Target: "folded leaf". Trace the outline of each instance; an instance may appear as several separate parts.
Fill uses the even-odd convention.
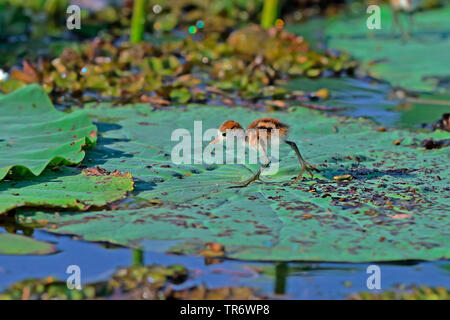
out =
[[[90,120],[87,114],[83,111],[68,113],[61,112],[55,109],[46,93],[40,86],[33,84],[7,95],[0,96],[0,180],[4,179],[10,170],[17,174],[31,173],[36,176],[41,174],[48,165],[71,164],[76,164],[82,161],[85,155],[84,147],[93,144],[97,141],[97,130]]]

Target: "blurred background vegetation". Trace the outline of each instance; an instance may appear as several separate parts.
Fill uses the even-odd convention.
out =
[[[442,89],[447,86],[439,55],[428,60],[423,57],[422,39],[412,41],[404,47],[399,39],[383,42],[387,51],[380,53],[378,44],[370,41],[374,36],[369,32],[365,35],[366,41],[359,41],[357,46],[351,47],[351,37],[360,36],[348,34],[350,43],[340,41],[339,33],[353,31],[356,24],[344,17],[359,17],[366,20],[366,9],[369,4],[379,4],[387,8],[389,1],[374,0],[348,1],[299,0],[293,1],[269,0],[238,0],[216,1],[188,0],[71,0],[0,0],[0,92],[6,94],[31,83],[40,83],[58,108],[69,108],[93,101],[112,101],[118,104],[141,102],[158,107],[194,103],[204,103],[278,109],[287,107],[290,102],[322,110],[323,107],[304,103],[326,101],[331,95],[327,87],[331,81],[312,83],[290,81],[297,78],[313,79],[351,77],[361,65],[378,68],[379,62],[386,62],[385,56],[390,55],[381,74],[375,73],[375,78],[391,82],[393,92],[384,94],[394,98],[414,98],[416,103],[424,103],[408,92],[410,83],[421,88],[424,76],[432,75],[426,82],[437,82]],[[81,6],[81,29],[68,30],[66,26],[67,8],[71,3]],[[443,0],[422,0],[419,11],[442,7],[447,2]],[[436,45],[435,56],[445,51],[446,43],[438,39],[446,33],[434,32]],[[446,96],[426,96],[427,101],[446,100]],[[408,63],[400,57],[408,53],[417,63]],[[437,14],[429,19],[430,24],[441,25]],[[447,106],[438,101],[437,115]],[[383,16],[384,21],[391,24],[391,16]],[[438,120],[433,112],[427,121]],[[330,39],[334,42],[334,46],[323,45]],[[411,77],[404,77],[403,71],[408,71]],[[400,92],[394,87],[403,84]],[[422,111],[415,121],[424,117]],[[336,20],[336,27],[329,27]],[[372,81],[373,73],[367,73]],[[338,50],[329,47],[339,47],[344,49]]]

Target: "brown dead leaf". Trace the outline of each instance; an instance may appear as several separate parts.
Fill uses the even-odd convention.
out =
[[[328,89],[324,88],[321,89],[315,92],[315,96],[319,98],[324,100],[329,98],[329,93]]]
[[[394,219],[404,219],[409,217],[413,215],[412,214],[402,213],[401,214],[397,214],[391,217]]]
[[[218,243],[215,243],[209,242],[205,244],[205,247],[215,252],[223,252],[225,251],[225,247],[222,245]]]
[[[83,173],[87,175],[88,176],[109,176],[122,177],[126,177],[130,176],[130,173],[128,172],[123,173],[118,170],[115,170],[111,172],[105,169],[98,166],[95,167],[83,169]]]
[[[140,99],[141,101],[141,102],[154,104],[155,105],[162,106],[166,106],[170,105],[170,103],[169,101],[164,99],[157,96],[152,96],[142,95]]]
[[[209,242],[205,244],[205,249],[199,251],[199,254],[206,257],[219,257],[224,255],[225,251],[225,247],[222,245],[218,243]]]
[[[265,104],[272,106],[274,106],[280,108],[286,108],[290,106],[288,105],[283,101],[281,100],[268,100],[264,102],[267,103]]]

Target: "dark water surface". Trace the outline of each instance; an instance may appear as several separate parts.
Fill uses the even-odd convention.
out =
[[[178,256],[146,251],[144,255],[144,265],[159,264],[165,265],[182,264],[190,270],[190,277],[185,283],[178,285],[179,289],[195,285],[206,284],[211,287],[246,285],[257,289],[261,293],[274,297],[286,299],[343,299],[349,294],[360,291],[367,291],[366,282],[369,276],[366,272],[369,263],[268,263],[225,260],[218,264],[206,265],[204,258],[191,256]],[[30,278],[38,278],[51,275],[63,280],[67,278],[66,270],[69,265],[78,265],[81,269],[82,284],[104,280],[111,276],[117,267],[133,265],[133,251],[127,248],[107,248],[102,245],[74,240],[68,236],[58,236],[36,229],[34,238],[54,243],[61,252],[48,256],[10,256],[0,255],[0,291],[14,282]],[[438,262],[410,262],[395,264],[377,264],[381,269],[381,290],[393,288],[395,284],[412,285],[444,286],[450,289],[449,262],[440,261]],[[154,246],[161,245],[155,241]]]
[[[388,83],[384,83],[371,79],[360,79],[344,77],[345,78],[323,78],[312,80],[313,79],[300,78],[289,81],[285,86],[291,90],[300,90],[310,92],[316,91],[324,88],[328,89],[330,96],[327,100],[309,103],[331,108],[337,108],[343,110],[328,113],[338,115],[370,118],[379,124],[388,127],[409,129],[413,130],[420,129],[422,124],[428,124],[433,123],[440,119],[444,113],[450,112],[450,93],[431,93],[427,92],[419,93],[409,93],[396,88],[392,88]]]

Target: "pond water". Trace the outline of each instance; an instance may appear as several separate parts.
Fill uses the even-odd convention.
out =
[[[369,263],[353,264],[339,263],[268,263],[225,260],[217,264],[206,265],[204,258],[189,256],[181,256],[145,251],[143,264],[160,264],[164,265],[181,264],[191,270],[189,279],[177,287],[182,288],[204,283],[211,287],[243,285],[258,289],[262,293],[274,298],[293,299],[343,299],[349,294],[360,291],[367,291],[366,282],[369,276],[366,272]],[[127,248],[107,248],[103,245],[74,240],[67,236],[57,236],[36,229],[34,238],[51,242],[61,251],[51,256],[0,256],[0,290],[5,290],[9,284],[28,278],[38,278],[51,275],[63,280],[67,278],[66,270],[69,265],[78,265],[81,269],[82,283],[88,283],[104,280],[111,276],[117,267],[133,265],[133,251]],[[397,284],[439,286],[450,288],[449,263],[444,261],[432,262],[417,262],[412,261],[403,263],[377,264],[381,269],[381,290],[393,288]],[[160,245],[155,241],[154,246]]]
[[[313,103],[324,107],[342,109],[338,111],[329,113],[340,115],[355,117],[365,117],[370,118],[383,126],[400,128],[415,129],[419,129],[422,124],[428,124],[433,123],[441,118],[443,114],[450,112],[450,95],[443,93],[430,93],[426,92],[417,94],[417,97],[408,97],[408,93],[400,92],[400,94],[405,94],[406,98],[399,99],[395,93],[396,89],[392,87],[387,83],[380,82],[373,79],[339,78],[322,78],[314,80],[310,79],[300,78],[289,81],[285,86],[291,90],[301,90],[311,92],[326,88],[330,91],[330,98],[326,100]]]

